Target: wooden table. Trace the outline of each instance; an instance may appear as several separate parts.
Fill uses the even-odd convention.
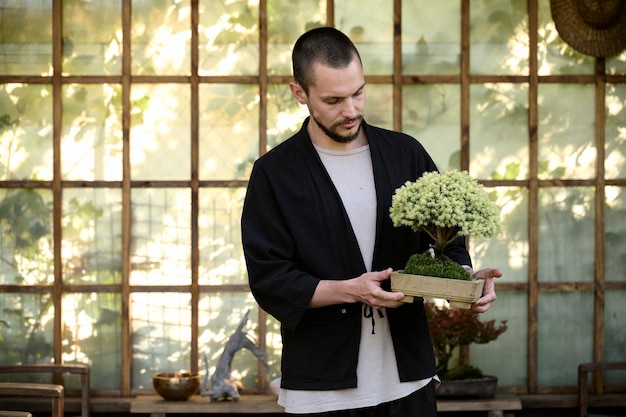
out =
[[[167,401],[158,396],[139,396],[131,401],[130,409],[130,413],[149,413],[153,417],[164,417],[168,413],[175,413],[179,414],[190,413],[223,414],[241,414],[245,413],[254,414],[269,414],[284,413],[284,409],[277,404],[277,397],[272,395],[254,395],[242,396],[239,401],[219,401],[211,402],[210,398],[195,395],[186,401]]]
[[[495,398],[489,399],[469,399],[447,400],[437,400],[437,408],[439,413],[446,412],[473,411],[487,411],[489,417],[504,417],[504,411],[518,410],[522,410],[522,404],[520,398],[515,396],[496,396]]]
[[[151,414],[151,417],[164,417],[169,413],[183,414],[187,413],[200,414],[283,414],[285,410],[276,403],[277,399],[275,395],[254,395],[242,396],[239,401],[223,401],[211,402],[210,398],[195,395],[186,401],[167,401],[158,396],[139,396],[131,401],[130,413],[138,413]],[[438,412],[469,411],[487,411],[490,417],[503,417],[505,411],[522,409],[520,398],[512,396],[499,396],[492,399],[446,400],[438,400]]]

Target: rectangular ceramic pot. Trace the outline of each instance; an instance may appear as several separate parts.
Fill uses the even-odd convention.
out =
[[[452,308],[469,309],[472,303],[481,297],[484,285],[484,280],[478,279],[468,281],[455,279],[409,274],[405,274],[394,271],[391,275],[391,290],[405,293],[404,302],[412,302],[414,297],[433,298],[437,298],[447,300]]]

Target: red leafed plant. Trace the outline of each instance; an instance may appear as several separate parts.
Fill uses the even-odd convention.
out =
[[[449,362],[453,355],[455,348],[473,343],[487,343],[496,339],[501,334],[507,330],[507,321],[503,320],[498,324],[493,320],[483,322],[479,320],[478,314],[470,310],[439,307],[433,302],[429,300],[424,303],[429,322],[431,339],[433,343],[437,365],[437,373],[443,379],[457,379],[478,378],[482,377],[482,372],[477,368],[465,365],[452,369],[448,368]]]

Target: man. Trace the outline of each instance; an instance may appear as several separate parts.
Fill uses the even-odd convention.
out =
[[[308,108],[310,116],[304,122],[300,131],[256,161],[250,179],[242,216],[242,239],[252,292],[261,307],[280,321],[283,343],[281,388],[278,401],[288,414],[346,416],[436,416],[435,362],[422,301],[402,303],[403,294],[388,290],[391,270],[403,268],[412,253],[425,251],[432,240],[407,228],[394,228],[388,213],[395,188],[437,168],[431,158],[416,140],[404,134],[369,126],[363,118],[366,99],[364,75],[359,53],[349,38],[336,29],[326,27],[314,29],[302,35],[295,44],[292,56],[294,79],[290,86],[293,97]],[[486,279],[484,294],[472,307],[477,311],[486,311],[496,297],[492,280],[502,274],[495,269],[485,269],[473,275]],[[446,254],[473,273],[464,238],[460,238],[447,247]]]

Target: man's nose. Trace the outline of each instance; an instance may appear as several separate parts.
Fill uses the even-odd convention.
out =
[[[342,116],[346,117],[347,118],[353,118],[357,115],[356,104],[353,98],[347,98],[343,100],[342,107]]]

